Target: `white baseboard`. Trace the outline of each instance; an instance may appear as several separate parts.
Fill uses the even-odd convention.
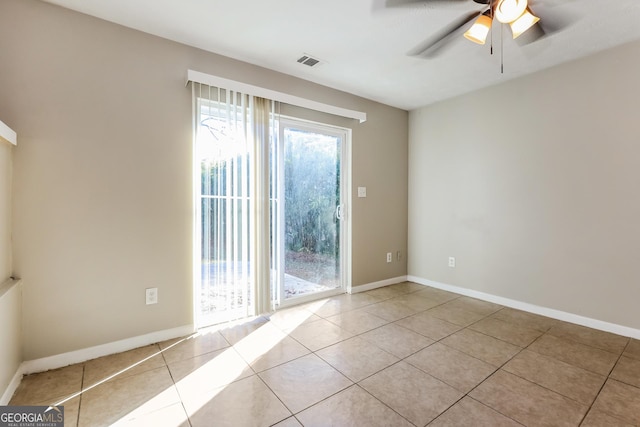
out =
[[[185,325],[180,327],[159,331],[92,347],[61,354],[38,359],[22,362],[15,374],[12,380],[0,398],[0,405],[7,405],[18,387],[24,375],[51,370],[82,362],[96,358],[126,351],[163,341],[188,335],[194,332],[195,330],[193,325]]]
[[[637,339],[640,339],[640,330],[625,326],[590,318],[567,312],[494,295],[482,292],[447,284],[409,275],[406,280],[427,286],[448,291],[475,298],[547,317],[568,322],[595,329]]]
[[[29,361],[23,361],[18,368],[12,380],[0,398],[0,405],[7,405],[20,384],[23,376],[34,373],[42,372],[67,366],[96,358],[126,351],[163,341],[188,335],[194,332],[195,330],[193,325],[186,325],[179,327],[155,332],[92,347]]]
[[[122,352],[159,342],[188,335],[194,332],[194,325],[185,325],[183,326],[138,336],[75,351],[33,360],[23,362],[18,371],[23,375],[55,369],[77,363],[108,355]]]
[[[13,395],[17,389],[20,384],[23,374],[21,371],[20,366],[14,376],[1,397],[0,398],[0,406],[4,406],[8,405]]]
[[[352,287],[348,292],[350,294],[368,291],[371,290],[382,287],[400,283],[407,281],[407,276],[401,276],[392,278],[366,284]]]

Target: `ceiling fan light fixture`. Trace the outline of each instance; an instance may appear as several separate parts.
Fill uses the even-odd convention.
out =
[[[527,8],[523,14],[516,20],[510,23],[510,25],[513,35],[513,39],[515,39],[525,32],[538,22],[541,19],[531,13],[530,9]]]
[[[495,9],[495,16],[498,21],[502,23],[511,23],[517,20],[526,12],[528,4],[527,0],[498,0]]]
[[[484,14],[479,16],[472,26],[464,33],[464,37],[473,42],[481,45],[485,44],[488,33],[491,27],[492,21],[490,17]]]

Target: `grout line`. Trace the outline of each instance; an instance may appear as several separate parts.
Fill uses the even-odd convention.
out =
[[[164,362],[174,387],[178,396],[180,400],[180,404],[185,414],[187,423],[192,426],[191,420],[188,412],[185,405],[183,397],[177,385],[176,381],[170,368],[169,369],[169,364],[165,356],[165,351],[171,348],[175,345],[184,341],[184,339],[181,339],[165,349],[160,349],[159,343],[157,343],[161,353]],[[213,350],[213,351],[193,356],[182,360],[187,360],[207,354],[218,350]],[[228,343],[224,336],[217,331],[224,340]],[[225,350],[230,348],[230,346],[219,350]]]
[[[627,343],[613,365],[609,372],[605,377],[605,380],[599,390],[594,399],[588,408],[580,423],[580,425],[583,423],[587,416],[592,410],[593,406],[600,396],[601,393],[610,378],[615,381],[616,380],[610,377],[613,372],[618,364],[624,353],[631,342],[630,338]],[[605,411],[602,411],[608,414],[613,416],[619,420],[619,417],[609,413]]]
[[[80,426],[80,416],[82,408],[82,400],[84,392],[79,395],[78,412],[76,419],[76,426]],[[83,390],[84,388],[84,383],[86,368],[86,364],[83,363],[83,370],[82,374],[81,387],[80,389]]]
[[[481,385],[492,377],[514,358],[518,356],[526,348],[520,348],[520,350],[501,365],[497,367],[491,374],[481,381],[467,392],[464,395],[468,397],[491,409],[497,413],[505,417],[513,420],[510,416],[501,412],[497,409],[485,404],[482,402],[473,398],[470,394]],[[459,350],[453,349],[474,358],[495,367],[496,366],[477,358]],[[515,420],[518,424],[523,424]],[[447,345],[443,343],[442,345]]]
[[[278,421],[271,425],[275,425],[287,419],[295,416],[293,412],[282,400],[278,395],[266,382],[258,373],[253,374],[256,376],[258,380],[262,382],[265,386],[278,400],[291,415],[283,419]]]
[[[618,354],[618,352],[601,348],[588,343],[576,340],[569,336],[561,336],[555,335],[550,332],[552,328],[544,333],[556,338],[575,343],[612,354]],[[629,337],[625,337],[621,335],[613,334],[608,332],[602,331],[598,331],[605,333],[615,335],[622,337],[627,338],[627,342],[630,342],[631,338]],[[627,345],[626,343],[622,351],[623,353]],[[588,329],[592,329],[594,328],[583,327]]]
[[[404,416],[398,412],[393,408],[368,391],[366,388],[363,387],[358,383],[353,384],[358,387],[366,393],[368,394],[383,405],[385,406],[402,418],[406,420],[410,424],[419,427]],[[429,423],[430,423],[434,420],[430,420]],[[394,364],[401,362],[399,361],[395,363]],[[386,369],[388,368],[383,368]]]

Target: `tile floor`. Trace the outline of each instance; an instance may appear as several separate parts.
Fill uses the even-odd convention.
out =
[[[498,426],[625,426],[640,425],[640,341],[559,321],[408,282],[353,295],[344,295],[292,308],[232,326],[220,325],[184,338],[161,343],[55,370],[25,377],[10,404],[56,404],[64,400],[67,427],[121,424],[152,426]]]

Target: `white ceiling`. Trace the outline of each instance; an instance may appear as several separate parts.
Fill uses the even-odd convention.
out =
[[[512,41],[509,28],[505,26],[503,51],[504,75],[500,71],[500,26],[494,25],[494,55],[489,54],[489,44],[482,46],[471,43],[458,34],[434,58],[407,57],[408,52],[430,39],[458,19],[484,7],[469,0],[444,0],[399,8],[384,8],[385,0],[49,0],[45,1],[155,35],[295,76],[397,107],[409,110],[562,63],[631,41],[640,39],[640,0],[528,0],[533,12],[540,17],[548,35],[526,45],[520,39]],[[325,61],[312,69],[295,62],[304,52]]]

